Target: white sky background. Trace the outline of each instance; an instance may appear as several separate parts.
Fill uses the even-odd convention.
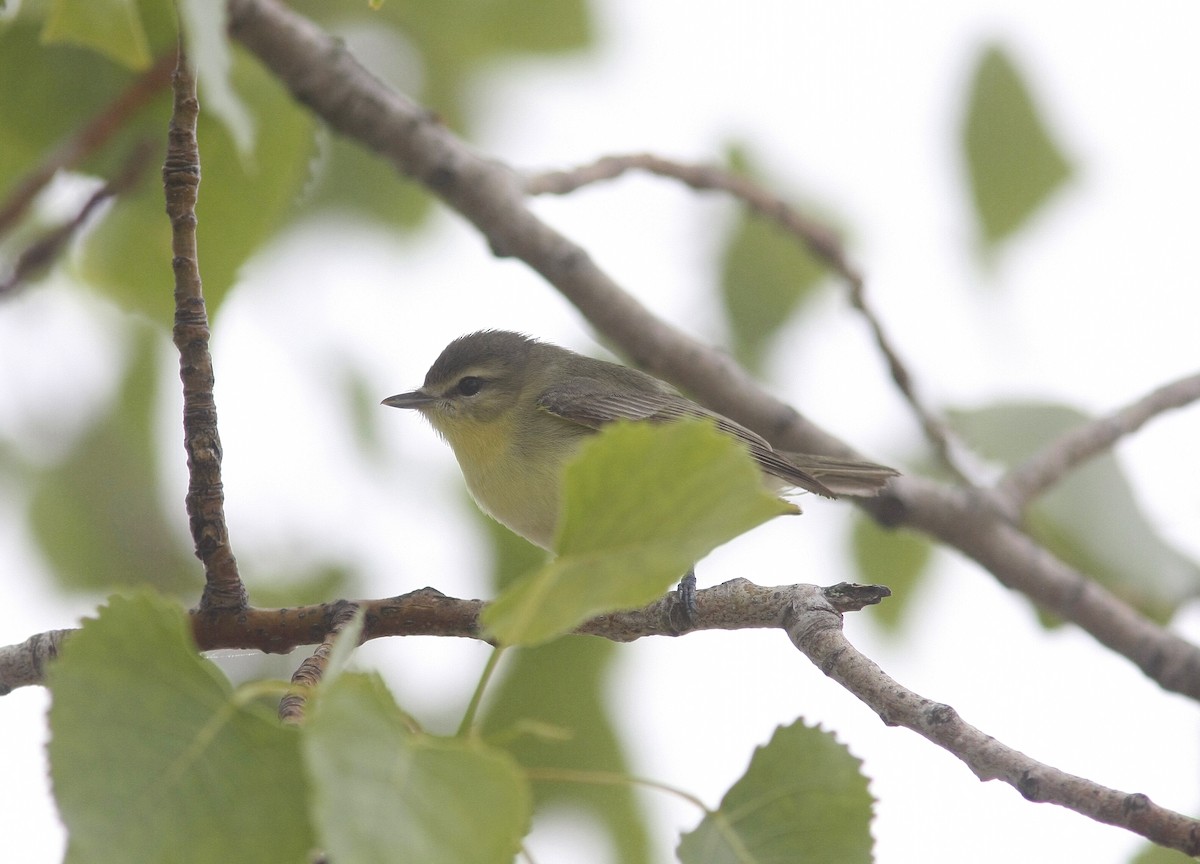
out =
[[[481,150],[522,167],[559,167],[631,150],[710,161],[736,136],[793,195],[827,203],[852,230],[851,248],[876,305],[927,395],[935,404],[982,405],[1001,398],[1047,397],[1098,412],[1112,409],[1198,367],[1197,218],[1200,82],[1200,13],[1192,3],[1151,2],[1123,15],[1104,5],[991,2],[922,4],[743,2],[732,19],[729,3],[597,3],[600,46],[588,56],[519,64],[492,77],[474,95],[485,119],[472,138]],[[255,264],[216,322],[214,341],[231,535],[245,573],[279,569],[328,547],[366,567],[375,597],[432,585],[457,596],[482,596],[487,561],[450,453],[416,417],[379,408],[388,451],[383,466],[357,461],[340,381],[349,368],[366,376],[381,398],[414,385],[449,338],[482,327],[516,328],[583,350],[596,350],[584,321],[523,265],[491,259],[483,242],[456,218],[442,213],[421,241],[403,244],[361,229],[302,231]],[[800,715],[835,731],[863,761],[879,801],[874,829],[878,862],[1126,862],[1140,840],[1055,807],[1029,804],[1007,785],[979,783],[961,763],[907,730],[890,729],[771,632],[649,640],[625,648],[611,686],[641,774],[693,791],[713,805],[776,726]],[[1200,808],[1198,706],[1163,692],[1073,627],[1042,632],[1029,605],[957,555],[943,552],[912,610],[904,638],[892,641],[871,623],[871,610],[847,617],[849,638],[905,686],[956,707],[969,723],[1049,764],[1189,813]],[[728,205],[661,181],[638,177],[535,205],[642,301],[686,330],[722,344],[712,265]],[[973,264],[970,214],[956,137],[970,68],[984,41],[999,40],[1014,54],[1077,175],[986,273]],[[815,317],[790,326],[772,359],[770,385],[817,421],[881,461],[900,463],[918,448],[918,430],[891,389],[861,323],[832,289]],[[30,412],[78,424],[80,389],[101,394],[113,383],[94,371],[94,357],[117,352],[77,310],[78,299],[37,288],[0,309],[0,357],[10,396],[0,395],[0,432],[21,431]],[[697,570],[702,586],[745,575],[765,584],[853,579],[843,562],[849,508],[813,501],[802,520],[778,520],[719,550]],[[1145,507],[1175,544],[1199,559],[1200,410],[1162,419],[1118,450]],[[28,688],[0,700],[0,814],[16,823],[29,862],[57,860],[63,841],[44,778],[44,692]],[[416,638],[369,645],[361,652],[417,715],[461,712],[485,654],[478,644]],[[50,596],[13,502],[0,502],[0,645],[70,623],[95,601]],[[530,845],[540,862],[609,860],[574,819],[550,827]],[[663,859],[700,814],[664,795],[648,794]],[[164,452],[178,451],[177,403],[163,408]],[[182,514],[183,456],[170,469],[178,492],[164,504]],[[1200,611],[1181,613],[1179,631],[1200,640]],[[313,536],[311,549],[296,549],[296,535]],[[71,353],[83,333],[93,351]]]

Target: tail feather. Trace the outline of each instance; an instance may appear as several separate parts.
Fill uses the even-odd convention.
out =
[[[789,461],[802,471],[812,476],[823,486],[838,496],[872,497],[878,494],[894,476],[899,476],[899,472],[886,466],[861,460],[851,460],[807,454],[779,452]]]

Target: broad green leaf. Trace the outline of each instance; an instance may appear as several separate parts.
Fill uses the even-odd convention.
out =
[[[868,864],[872,859],[871,817],[873,801],[859,762],[831,734],[797,721],[790,726],[779,728],[766,746],[757,749],[745,774],[725,795],[718,810],[707,815],[695,830],[683,836],[677,851],[682,864],[791,864],[795,862],[820,862],[824,864]]]
[[[116,597],[69,639],[60,658],[51,666],[50,760],[56,800],[70,834],[67,864],[132,861],[213,864],[237,861],[305,862],[313,844],[307,818],[307,790],[296,731],[282,727],[271,713],[255,705],[242,704],[213,665],[196,654],[185,613],[164,600],[145,594],[128,598]]]
[[[1123,472],[1110,453],[1087,462],[1031,505],[1025,517],[1032,534],[1065,562],[1090,575],[1147,614],[1161,621],[1168,619],[1180,602],[1200,593],[1200,567],[1164,540],[1144,515]],[[951,414],[952,424],[983,454],[1008,466],[1015,465],[1068,430],[1089,419],[1079,411],[1062,405],[1012,402]]]
[[[510,864],[530,823],[530,791],[516,764],[504,753],[474,740],[446,739],[410,732],[407,721],[378,676],[346,673],[316,694],[304,732],[304,751],[313,790],[312,815],[330,860],[362,863],[406,861],[440,864]]]
[[[502,643],[531,645],[544,642],[603,612],[642,605],[656,598],[713,548],[777,515],[797,509],[765,491],[758,469],[742,446],[704,421],[685,421],[666,424],[613,423],[588,442],[566,471],[563,511],[555,545],[557,558],[514,583],[483,614],[488,631]]]
[[[35,23],[25,14],[15,22],[0,28],[0,127],[0,200],[7,201],[16,183],[46,158],[46,153],[114,98],[134,76],[124,69],[88,51],[69,45],[45,45],[40,43]]]
[[[106,591],[118,586],[152,586],[170,593],[194,593],[202,585],[203,569],[180,541],[178,531],[164,515],[153,430],[157,389],[158,357],[155,339],[148,327],[132,327],[131,332],[135,347],[123,386],[108,408],[108,415],[98,420],[65,460],[38,475],[30,513],[34,533],[62,585],[77,590]],[[182,514],[184,501],[176,502]],[[185,458],[181,447],[176,457]]]
[[[131,69],[142,69],[150,65],[150,51],[136,0],[54,0],[41,37],[46,43],[65,42],[84,45]]]
[[[915,587],[926,572],[932,553],[932,546],[924,536],[900,529],[890,530],[882,527],[872,519],[860,513],[854,517],[851,539],[852,554],[861,580],[867,584],[882,584],[892,589],[892,597],[874,611],[871,618],[889,629],[896,629],[913,596]]]
[[[720,287],[730,329],[734,354],[743,365],[753,370],[761,370],[763,359],[775,335],[813,294],[826,273],[825,268],[798,239],[787,234],[776,224],[743,208],[739,213],[720,258]],[[730,149],[729,162],[734,170],[752,177],[758,173],[747,155],[738,146]]]
[[[983,52],[973,75],[962,133],[962,139],[978,227],[985,251],[989,251],[1023,225],[1029,218],[1072,173],[1071,165],[1051,136],[1021,75],[1006,52],[994,44]]]
[[[235,52],[233,79],[259,124],[253,157],[241,159],[223,124],[206,112],[202,101],[198,132],[202,175],[197,204],[199,262],[209,316],[215,316],[240,267],[295,214],[296,200],[306,182],[312,150],[314,121],[257,62],[240,50]],[[173,278],[171,266],[171,228],[165,215],[162,183],[143,183],[134,194],[121,198],[86,240],[78,262],[81,278],[104,289],[127,307],[145,312],[152,320],[166,325],[173,317]],[[169,107],[159,119],[158,139],[164,141]],[[155,159],[161,165],[165,149]]]

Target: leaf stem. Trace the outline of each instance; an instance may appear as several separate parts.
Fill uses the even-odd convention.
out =
[[[464,738],[473,733],[475,719],[485,690],[507,646],[496,646],[490,655],[481,675],[456,734],[456,737]]]
[[[639,786],[663,792],[677,797],[695,806],[707,815],[713,812],[699,797],[680,788],[658,781],[647,778],[613,772],[549,768],[526,769],[526,773],[530,780],[547,782],[551,781],[598,785],[626,785]]]

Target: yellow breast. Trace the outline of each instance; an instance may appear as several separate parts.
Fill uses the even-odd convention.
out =
[[[559,515],[560,491],[565,464],[576,453],[587,431],[577,426],[572,435],[538,436],[536,446],[528,446],[531,432],[527,427],[518,434],[511,420],[505,418],[493,422],[484,434],[446,432],[446,438],[454,451],[470,493],[483,511],[530,542],[547,549],[551,548]],[[563,421],[543,415],[541,419],[557,426]]]

